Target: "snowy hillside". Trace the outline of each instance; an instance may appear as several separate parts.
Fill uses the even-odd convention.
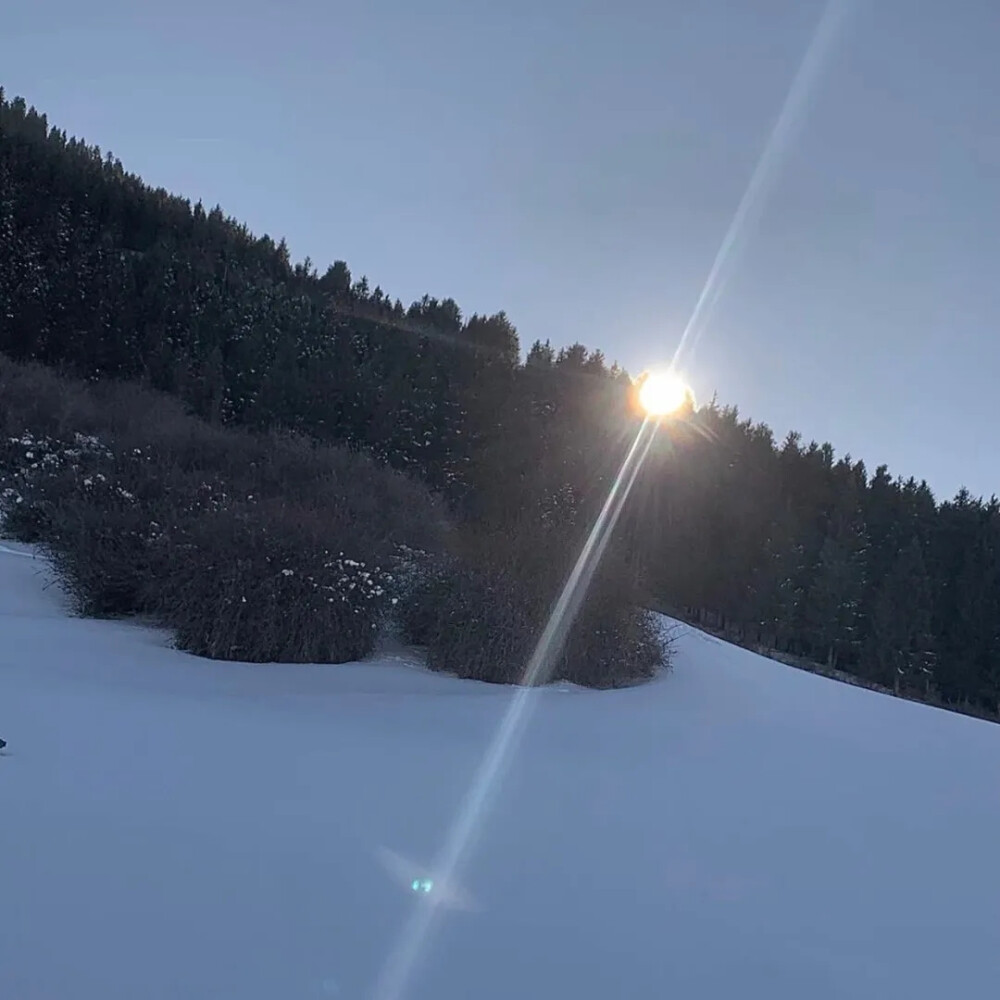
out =
[[[688,629],[679,635],[674,673],[646,686],[622,691],[544,690],[473,844],[461,885],[414,894],[409,879],[425,877],[513,692],[428,674],[403,659],[340,667],[246,666],[197,660],[169,649],[161,635],[134,625],[71,619],[28,547],[7,544],[0,553],[0,734],[10,744],[0,760],[0,996],[9,1000],[286,1000],[315,997],[368,998],[412,911],[447,895],[404,996],[425,1000],[511,1000],[515,998],[920,998],[993,996],[1000,975],[1000,727],[873,694],[780,666]]]

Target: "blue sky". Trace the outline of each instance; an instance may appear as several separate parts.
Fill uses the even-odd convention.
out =
[[[506,309],[526,345],[536,338],[599,347],[634,372],[671,357],[826,3],[822,0],[524,0],[180,1],[170,7],[115,0],[35,0],[5,12],[0,45],[0,84],[47,112],[51,122],[114,153],[150,182],[224,208],[259,232],[286,237],[296,260],[309,255],[321,269],[338,257],[406,303],[424,293],[454,297],[467,313]],[[685,366],[700,399],[713,394],[783,435],[792,428],[896,473],[926,478],[941,497],[966,484],[976,495],[1000,492],[996,381],[1000,368],[1000,61],[995,56],[1000,16],[995,0],[843,0],[843,24],[788,144],[780,150],[756,224],[743,232],[722,294]]]

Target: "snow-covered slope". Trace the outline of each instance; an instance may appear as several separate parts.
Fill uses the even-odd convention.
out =
[[[614,693],[543,690],[502,786],[481,825],[461,886],[476,906],[443,910],[405,995],[428,1000],[539,998],[920,998],[994,996],[1000,976],[1000,727],[899,701],[788,669],[690,630],[680,630],[674,673],[644,687]],[[512,696],[511,690],[429,675],[402,659],[342,667],[250,666],[199,661],[171,650],[161,635],[134,625],[71,619],[28,548],[8,545],[0,553],[0,733],[10,744],[0,763],[0,997],[12,1000],[285,1000],[314,997],[367,998],[412,908],[431,904],[403,882],[438,852],[482,754]]]

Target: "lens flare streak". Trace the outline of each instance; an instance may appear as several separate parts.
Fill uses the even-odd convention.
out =
[[[676,366],[686,351],[690,358],[702,333],[708,314],[719,298],[730,276],[738,242],[758,220],[770,186],[777,175],[783,158],[808,108],[808,104],[855,0],[828,0],[782,106],[719,248],[673,357],[672,368]]]
[[[498,789],[502,775],[539,695],[538,684],[547,678],[556,657],[559,653],[655,437],[659,422],[648,417],[640,427],[578,558],[566,581],[525,669],[521,684],[516,690],[473,779],[433,870],[435,879],[447,884],[456,884],[462,864],[472,846],[491,799]],[[399,1000],[440,912],[433,894],[423,896],[415,906],[391,954],[383,967],[373,995],[376,1000]]]

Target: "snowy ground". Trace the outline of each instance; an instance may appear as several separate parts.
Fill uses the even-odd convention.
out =
[[[474,844],[461,888],[476,902],[473,910],[443,910],[405,995],[423,1000],[524,1000],[555,998],[921,998],[993,996],[1000,978],[1000,728],[802,674],[686,629],[679,639],[674,674],[623,693],[545,690]],[[435,856],[513,692],[427,674],[401,660],[340,667],[248,666],[203,662],[170,650],[160,634],[132,625],[71,619],[28,548],[7,544],[0,552],[0,733],[10,744],[0,763],[0,996],[8,1000],[284,1000],[315,997],[368,998],[412,908],[433,905],[400,881]],[[386,849],[410,861],[385,866]]]

